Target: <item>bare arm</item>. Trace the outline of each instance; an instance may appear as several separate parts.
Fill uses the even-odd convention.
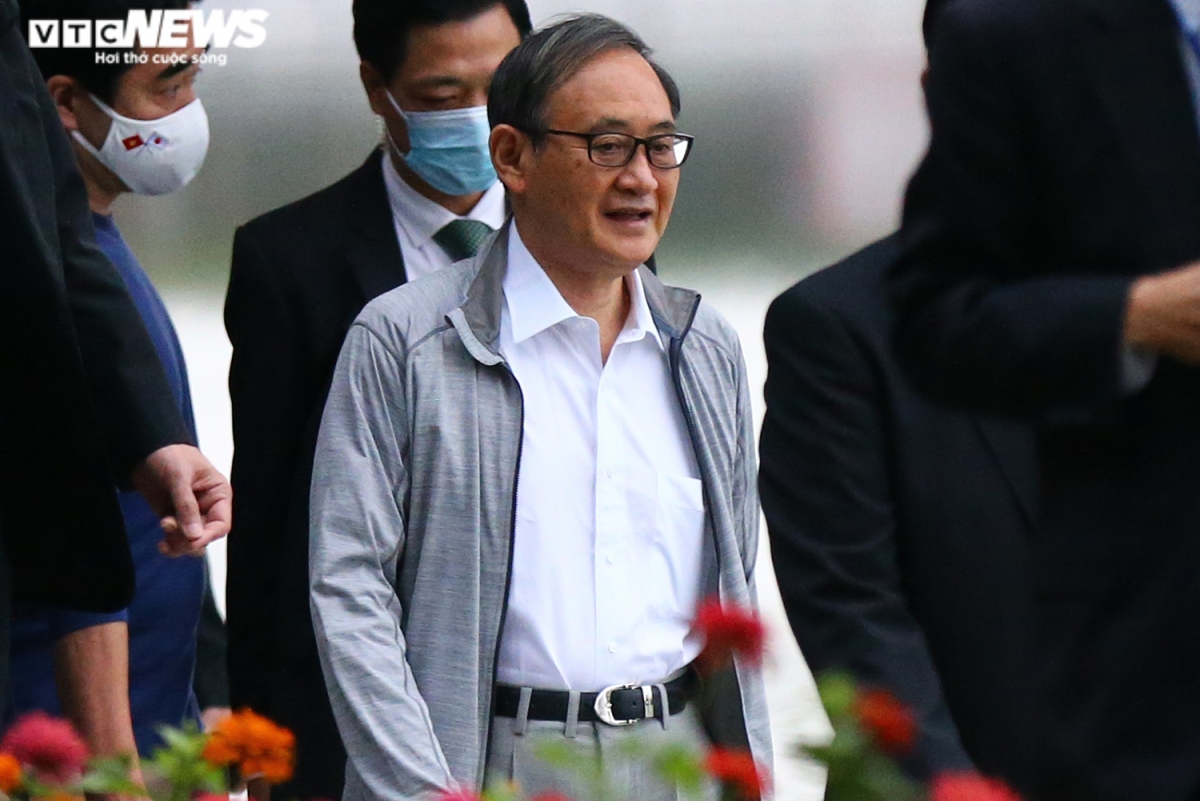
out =
[[[128,636],[127,624],[120,620],[75,630],[61,637],[55,644],[54,657],[55,676],[60,702],[65,715],[82,735],[92,754],[100,756],[129,755],[133,757],[133,779],[141,782],[129,703]]]

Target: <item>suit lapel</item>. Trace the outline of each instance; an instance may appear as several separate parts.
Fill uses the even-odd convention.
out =
[[[1032,527],[1036,521],[1038,492],[1036,451],[1033,435],[1014,423],[984,418],[974,417],[975,424],[988,449],[996,460],[1008,484],[1027,523]]]
[[[1167,0],[1074,0],[1085,13],[1086,22],[1074,31],[1077,46],[1107,115],[1117,131],[1127,159],[1145,191],[1154,216],[1170,224],[1163,226],[1165,241],[1160,243],[1164,266],[1172,266],[1198,256],[1194,221],[1200,218],[1200,139],[1191,91],[1181,57],[1178,23]]]
[[[348,202],[344,205],[348,225],[354,232],[346,257],[351,270],[363,295],[364,303],[404,283],[406,278],[402,255],[395,231],[393,216],[384,181],[382,166],[382,151],[376,151],[355,174],[355,179],[348,188]]]

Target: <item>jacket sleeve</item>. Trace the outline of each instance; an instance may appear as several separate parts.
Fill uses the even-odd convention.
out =
[[[896,343],[899,359],[916,387],[941,402],[978,411],[1035,418],[1076,420],[1109,411],[1122,397],[1119,369],[1125,306],[1131,278],[1086,272],[1086,266],[1064,264],[1053,246],[1056,221],[1045,218],[1051,205],[1031,130],[1029,99],[1022,96],[1021,47],[1028,47],[1012,24],[980,15],[980,3],[949,5],[939,17],[936,43],[931,53],[927,98],[932,129],[930,147],[906,194],[902,231],[903,252],[892,273],[890,287],[898,312]]]
[[[224,310],[225,327],[233,347],[229,381],[235,450],[231,474],[234,497],[234,535],[228,539],[227,620],[229,682],[232,705],[272,714],[271,699],[280,602],[280,574],[290,562],[283,555],[291,550],[286,540],[294,513],[292,509],[304,442],[308,409],[306,387],[311,380],[295,303],[289,300],[269,257],[251,228],[240,228],[235,235],[230,280]],[[292,545],[307,548],[307,541]]]
[[[410,442],[403,361],[361,323],[354,324],[343,346],[323,418],[316,452],[311,498],[310,570],[312,614],[319,652],[336,720],[350,759],[373,800],[398,801],[453,788],[455,784],[406,656],[406,639],[400,624],[404,614],[394,588],[406,543],[405,499],[410,480],[403,458]]]
[[[971,764],[952,722],[923,632],[908,608],[897,558],[895,513],[888,462],[883,390],[867,354],[835,315],[793,295],[785,295],[773,304],[766,317],[765,340],[768,362],[765,415],[760,443],[761,459],[760,488],[778,584],[791,627],[812,671],[847,670],[863,682],[888,688],[918,713],[921,738],[904,768],[921,780],[940,770],[969,768]]]

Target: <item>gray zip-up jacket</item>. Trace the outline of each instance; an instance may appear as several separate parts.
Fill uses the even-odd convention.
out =
[[[476,257],[400,287],[372,301],[353,324],[341,353],[321,426],[312,484],[310,566],[314,626],[332,706],[348,751],[345,801],[395,801],[421,798],[458,784],[479,788],[484,780],[495,664],[507,600],[523,420],[522,390],[497,350],[508,246],[505,226]],[[666,287],[645,268],[641,275],[652,316],[669,351],[672,374],[703,479],[708,532],[717,553],[716,575],[705,576],[708,588],[729,604],[754,606],[758,511],[751,407],[740,345],[732,328],[693,291]],[[751,748],[758,761],[771,765],[769,729],[762,678],[756,669],[739,663],[707,722],[724,744]]]

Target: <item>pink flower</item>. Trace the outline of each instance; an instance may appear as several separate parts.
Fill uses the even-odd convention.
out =
[[[229,801],[229,796],[227,794],[201,793],[193,797],[192,801]]]
[[[709,671],[724,666],[736,654],[752,664],[761,662],[765,644],[765,627],[755,611],[740,608],[723,606],[715,597],[702,603],[696,615],[695,626],[705,639],[705,647],[697,660],[702,670]]]
[[[60,783],[67,783],[80,775],[89,756],[88,748],[69,722],[54,718],[40,711],[30,713],[17,720],[0,742],[0,750],[13,755],[22,764],[28,766],[42,776]]]
[[[435,799],[435,801],[482,801],[482,797],[477,793],[473,791],[465,789],[459,789],[451,791],[442,791]]]
[[[939,774],[933,781],[930,801],[1021,801],[1020,797],[1000,781],[987,778],[972,772],[954,772]]]

